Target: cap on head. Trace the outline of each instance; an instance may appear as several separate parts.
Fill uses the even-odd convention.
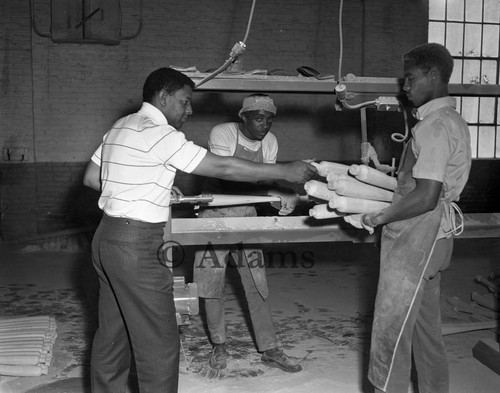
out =
[[[252,95],[245,98],[243,102],[243,105],[238,114],[240,117],[242,113],[250,111],[264,110],[274,114],[276,114],[277,110],[272,99],[266,95]]]

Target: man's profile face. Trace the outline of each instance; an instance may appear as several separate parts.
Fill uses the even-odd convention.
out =
[[[188,118],[193,112],[191,104],[192,95],[192,91],[191,87],[186,85],[181,89],[176,91],[174,94],[166,95],[165,98],[164,114],[167,119],[169,124],[177,129],[181,128]]]
[[[261,110],[250,111],[242,113],[243,127],[244,128],[242,131],[245,136],[250,139],[259,141],[263,140],[272,127],[272,123],[274,119],[275,115],[272,113],[261,109]]]
[[[415,107],[419,107],[431,100],[434,89],[434,85],[432,82],[432,72],[420,68],[415,66],[405,66],[404,71],[404,81],[403,90],[405,91],[409,101],[412,102]]]

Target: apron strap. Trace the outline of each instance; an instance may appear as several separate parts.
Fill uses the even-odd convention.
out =
[[[463,233],[464,229],[464,219],[463,214],[459,206],[454,202],[450,202],[445,200],[445,215],[450,217],[450,225],[451,223],[450,229],[444,230],[445,235],[449,235],[458,236]],[[458,214],[458,220],[456,219]]]

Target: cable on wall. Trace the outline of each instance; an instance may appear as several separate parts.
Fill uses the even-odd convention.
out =
[[[224,71],[228,66],[236,60],[239,56],[243,54],[246,48],[246,41],[248,37],[253,16],[256,0],[253,0],[246,31],[245,35],[242,41],[236,42],[231,50],[229,58],[217,69],[206,77],[204,78],[195,85],[195,88],[200,86],[213,78]]]
[[[343,56],[343,31],[342,27],[343,21],[342,22],[343,4],[343,0],[340,1],[339,14],[339,53],[338,74],[338,81],[342,80],[341,79],[342,66]]]

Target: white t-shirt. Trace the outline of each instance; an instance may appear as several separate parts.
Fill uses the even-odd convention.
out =
[[[231,122],[229,123],[224,123],[214,126],[210,134],[208,143],[210,151],[215,154],[222,156],[233,156],[235,152],[237,140],[239,144],[252,151],[257,151],[262,145],[262,150],[264,163],[276,163],[278,151],[278,144],[276,136],[269,131],[262,141],[249,140],[239,129],[238,124],[239,123]]]

